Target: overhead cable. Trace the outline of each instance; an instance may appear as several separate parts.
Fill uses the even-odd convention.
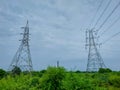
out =
[[[112,15],[119,6],[120,4],[120,0],[119,2],[114,8],[108,16],[100,26],[97,30],[98,32],[100,30],[107,21]]]
[[[106,6],[100,16],[97,20],[94,27],[95,28],[102,17],[107,9],[111,3],[112,0],[109,0],[108,4]]]
[[[100,36],[101,36],[106,33],[106,32],[110,30],[110,28],[114,26],[120,19],[120,15],[115,21],[108,26],[108,28],[103,31]]]
[[[119,32],[115,34],[111,36],[111,37],[104,41],[103,42],[102,44],[104,44],[116,36],[120,34],[120,32]]]

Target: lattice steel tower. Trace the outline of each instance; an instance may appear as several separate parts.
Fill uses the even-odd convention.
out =
[[[99,38],[97,37],[93,37],[95,36],[95,32],[92,28],[92,30],[87,30],[86,33],[86,48],[88,45],[89,49],[88,58],[87,68],[87,72],[95,72],[99,70],[99,68],[106,68],[106,67],[100,54],[97,48],[98,44],[99,45],[101,44],[96,43],[95,39]]]
[[[15,67],[19,67],[22,71],[26,71],[30,72],[34,69],[33,68],[31,57],[29,46],[29,29],[28,20],[27,23],[25,27],[22,27],[23,30],[24,28],[24,33],[20,33],[23,35],[23,39],[19,41],[21,41],[21,43],[15,55],[11,64],[10,63],[9,71],[12,71]]]

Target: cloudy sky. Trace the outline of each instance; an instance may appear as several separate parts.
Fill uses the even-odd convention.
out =
[[[30,39],[30,46],[31,54],[33,65],[34,70],[39,70],[44,69],[48,66],[55,66],[57,61],[59,60],[61,66],[64,66],[66,69],[71,70],[71,69],[78,70],[86,70],[87,61],[88,57],[88,50],[85,50],[85,33],[86,29],[90,29],[94,27],[94,30],[96,30],[103,24],[101,28],[98,33],[99,38],[98,43],[102,43],[101,47],[99,48],[98,49],[104,61],[105,65],[113,70],[120,70],[120,36],[119,34],[112,38],[109,37],[111,37],[115,34],[119,32],[120,32],[120,6],[119,4],[120,0],[0,0],[0,68],[6,69],[7,70],[20,44],[19,40],[23,37],[19,34],[23,32],[23,31],[20,27],[26,26],[25,25],[27,20],[29,20],[30,34],[31,32]],[[99,18],[102,13],[103,14],[99,21],[98,22],[96,26],[95,25],[95,24]],[[118,6],[110,16],[110,14],[116,6],[118,3]],[[106,6],[108,5],[107,9],[105,10]],[[108,15],[110,17],[107,19]],[[105,19],[107,21],[104,23]],[[105,12],[103,13],[104,10]]]

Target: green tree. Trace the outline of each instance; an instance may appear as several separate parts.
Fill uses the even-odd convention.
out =
[[[6,73],[6,71],[2,69],[0,69],[0,79],[3,78]]]
[[[112,72],[112,70],[108,68],[100,68],[98,72],[101,73],[105,73]]]
[[[16,75],[20,75],[21,71],[21,69],[17,66],[15,66],[12,70],[12,74]]]
[[[65,75],[65,69],[62,67],[48,67],[47,70],[43,75],[41,79],[40,88],[43,90],[61,90],[62,88],[62,80],[64,79]]]

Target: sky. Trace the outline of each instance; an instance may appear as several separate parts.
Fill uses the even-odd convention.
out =
[[[19,40],[23,37],[19,34],[24,32],[21,28],[22,27],[26,25],[27,20],[29,20],[30,34],[30,48],[33,66],[34,70],[41,70],[46,68],[49,66],[56,66],[56,62],[59,61],[60,65],[64,67],[69,70],[80,70],[85,71],[87,66],[88,54],[88,50],[85,49],[85,44],[86,44],[85,40],[86,36],[85,35],[85,31],[92,28],[93,28],[93,26],[96,31],[109,15],[117,4],[120,2],[120,0],[111,0],[110,4],[101,18],[95,28],[94,26],[95,24],[98,19],[103,11],[110,0],[0,0],[0,68],[7,70],[9,66],[12,61],[15,54],[20,45],[20,41]],[[101,47],[99,48],[98,46],[98,51],[99,51],[103,59],[106,66],[111,69],[119,71],[120,69],[120,47],[119,49],[120,43],[120,34],[116,35],[115,37],[108,40],[111,36],[119,32],[120,32],[120,19],[119,21],[120,15],[120,7],[119,5],[103,26],[99,31],[98,34],[99,38],[96,42],[101,43]],[[103,34],[101,34],[105,31],[107,31]],[[107,39],[108,41],[104,43]]]

